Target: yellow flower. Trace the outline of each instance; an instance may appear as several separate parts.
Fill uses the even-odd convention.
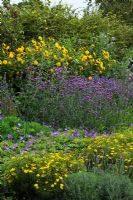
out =
[[[59,50],[61,50],[63,48],[59,45],[60,44],[56,42],[55,45],[55,47]]]
[[[49,57],[50,53],[46,50],[44,53],[45,58],[46,57]]]
[[[10,52],[8,57],[10,58],[14,58],[14,53],[12,52]]]
[[[1,66],[2,62],[0,59],[0,64]]]
[[[109,52],[108,52],[104,50],[102,50],[103,57],[107,60],[109,60]]]
[[[38,39],[41,41],[44,39],[40,36],[38,36]]]
[[[36,177],[40,177],[40,174],[37,174]]]
[[[55,58],[53,59],[58,59],[58,56],[56,55],[52,56]]]
[[[93,56],[91,55],[88,56],[89,59],[93,59]]]
[[[23,64],[25,63],[25,60],[21,59],[20,63]]]
[[[85,51],[85,54],[88,55],[90,53],[87,49],[87,51]]]
[[[58,67],[62,66],[61,65],[61,62],[57,62],[56,65]]]
[[[24,47],[22,45],[21,47],[16,49],[17,52],[22,53],[23,53],[24,49]]]
[[[62,58],[61,57],[60,62],[64,62],[64,60],[66,59]]]
[[[3,64],[6,65],[7,64],[7,60],[3,60]]]
[[[50,73],[53,74],[54,73],[54,69],[50,69]]]
[[[33,38],[32,40],[32,44],[35,45],[36,45],[36,42]]]
[[[72,57],[68,56],[68,60],[71,61],[72,59]]]
[[[7,62],[9,63],[7,64],[12,65],[12,62],[10,61]]]
[[[68,53],[68,50],[65,48],[63,48],[63,54],[65,57]]]
[[[29,52],[32,52],[32,49],[28,47],[25,49]]]
[[[61,183],[60,185],[60,189],[63,189],[64,188],[64,184]]]
[[[85,62],[87,60],[87,56],[85,54],[81,59],[82,62]]]
[[[34,65],[38,65],[38,61],[36,60],[32,63],[34,63]]]
[[[36,183],[35,182],[34,187],[37,189],[39,189],[39,185]]]
[[[54,186],[54,184],[51,184],[52,189]]]

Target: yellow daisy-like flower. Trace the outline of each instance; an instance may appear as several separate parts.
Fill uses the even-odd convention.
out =
[[[24,49],[24,47],[22,45],[21,47],[16,49],[17,52],[22,53],[23,53]]]
[[[0,65],[2,65],[2,61],[0,59]]]
[[[3,64],[6,65],[8,63],[7,60],[3,60]]]
[[[85,51],[85,54],[88,55],[90,53],[87,49],[87,51]]]
[[[55,58],[53,59],[58,59],[58,56],[56,55],[52,56]]]
[[[49,57],[50,54],[49,51],[46,50],[44,53],[45,58],[46,57]]]
[[[64,184],[61,183],[60,185],[60,189],[63,189],[64,188]]]
[[[10,52],[8,57],[10,58],[14,58],[14,53],[12,52]]]
[[[60,44],[56,42],[55,45],[55,47],[59,50],[61,50],[63,48],[59,45]]]
[[[37,60],[36,59],[33,63],[35,64],[33,65],[38,65],[39,64]]]
[[[61,62],[57,62],[56,65],[58,67],[62,66],[61,65]]]
[[[41,41],[44,39],[40,36],[38,36],[38,39]]]
[[[85,62],[87,60],[87,56],[85,54],[81,59],[82,62]]]
[[[35,189],[39,189],[39,186],[36,182],[34,185]]]
[[[102,52],[104,59],[109,60],[110,55],[108,54],[110,53],[104,50],[102,50]]]

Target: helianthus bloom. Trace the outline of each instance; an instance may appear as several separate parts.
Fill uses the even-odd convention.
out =
[[[34,65],[38,65],[38,61],[36,60],[32,63],[34,63]]]

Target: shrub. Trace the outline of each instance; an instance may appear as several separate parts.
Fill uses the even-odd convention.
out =
[[[38,40],[32,39],[32,43],[27,46],[20,46],[13,50],[10,49],[10,47],[4,44],[2,46],[2,58],[0,61],[1,68],[0,73],[3,76],[6,72],[6,74],[9,79],[18,77],[26,71],[37,71],[41,69],[45,78],[47,78],[53,74],[55,74],[56,70],[60,67],[65,71],[70,74],[75,75],[82,75],[87,77],[91,76],[95,74],[107,74],[111,67],[113,60],[106,45],[104,43],[99,45],[97,41],[97,47],[93,43],[88,47],[82,47],[75,50],[72,43],[70,48],[67,44],[64,39],[62,44],[55,40],[50,38],[45,40],[39,35]],[[65,47],[68,46],[68,48]]]
[[[110,174],[105,174],[105,175],[101,177],[100,184],[99,183],[100,192],[99,190],[100,198],[100,199],[111,200],[109,199],[116,200],[131,200],[133,197],[133,184],[129,178],[125,176],[116,175]]]
[[[65,180],[64,195],[62,195],[62,199],[65,200],[88,200],[86,199],[93,200],[99,200],[98,195],[98,176],[92,173],[87,173],[79,172],[81,173],[77,173],[69,175]]]
[[[133,184],[128,177],[124,176],[117,175],[111,174],[103,174],[91,173],[87,172],[89,173],[78,173],[70,175],[69,175],[65,181],[65,188],[63,200],[88,200],[86,199],[95,200],[103,200],[101,199],[110,200],[129,200],[133,198],[133,194],[132,190],[133,188]]]
[[[105,131],[116,130],[122,126],[126,126],[132,123],[133,119],[132,118],[132,83],[130,82],[124,83],[113,79],[92,77],[90,80],[85,79],[78,76],[72,76],[64,80],[64,77],[59,73],[56,78],[52,81],[44,82],[40,76],[34,79],[30,78],[25,85],[23,83],[23,88],[19,94],[17,98],[19,115],[27,120],[31,120],[41,122],[46,122],[56,128],[64,128],[68,127],[73,128],[77,128],[81,127],[101,131]]]
[[[31,199],[37,191],[43,192],[46,191],[45,195],[49,193],[50,192],[52,193],[57,192],[64,189],[64,179],[68,174],[76,172],[84,169],[83,160],[82,158],[76,159],[72,153],[56,153],[42,154],[41,152],[37,152],[39,153],[31,155],[30,154],[19,156],[21,157],[12,157],[12,159],[4,164],[4,166],[3,166],[5,170],[4,174],[4,178],[7,183],[6,188],[7,188],[12,192],[13,196],[17,198],[18,199]],[[43,199],[47,199],[46,195]]]
[[[128,133],[122,134],[113,134],[109,137],[102,135],[104,136],[99,136],[94,139],[93,143],[89,144],[88,146],[88,150],[85,150],[85,155],[89,154],[88,155],[86,161],[86,165],[88,169],[89,170],[95,167],[97,167],[106,171],[107,170],[112,170],[117,171],[123,173],[128,173],[132,178],[133,170],[133,159],[132,148],[133,150],[132,143],[133,139],[132,130],[131,133],[127,134]]]

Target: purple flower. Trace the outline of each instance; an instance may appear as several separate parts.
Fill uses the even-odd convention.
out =
[[[14,144],[12,148],[15,149],[17,149],[15,148],[19,145],[15,144]]]
[[[3,149],[4,147],[4,150],[9,150],[9,147],[6,145],[4,145]]]
[[[33,143],[33,141],[29,140],[27,141],[27,145],[32,145]]]
[[[133,127],[133,123],[128,126]]]
[[[22,136],[20,136],[20,140],[24,140],[24,137]]]
[[[51,132],[52,136],[55,136],[60,134],[61,133],[57,130],[58,131],[53,131]]]
[[[92,134],[86,130],[84,130],[85,134],[85,137],[89,137],[93,135]]]
[[[32,138],[33,138],[33,135],[29,134],[27,134],[27,137]]]
[[[24,148],[24,151],[29,151],[30,150],[26,145]]]
[[[79,130],[76,129],[72,134],[70,137],[70,138],[79,137],[82,135],[80,134]]]
[[[12,139],[14,137],[10,134],[8,134],[7,137],[8,139]]]

